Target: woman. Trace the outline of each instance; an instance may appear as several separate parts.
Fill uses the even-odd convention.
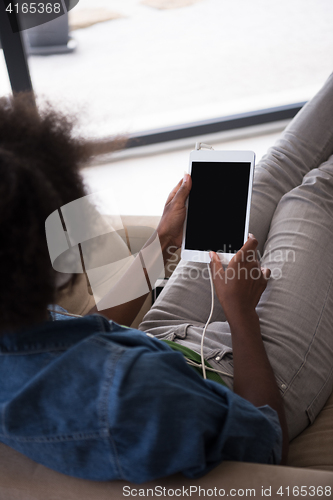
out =
[[[330,238],[329,225],[320,215],[330,205],[331,177],[321,181],[330,168],[329,163],[309,172],[327,158],[333,148],[332,133],[326,125],[332,115],[329,110],[333,81],[332,77],[322,91],[300,114],[286,132],[277,148],[271,151],[257,168],[251,215],[251,229],[258,239],[251,236],[229,266],[237,268],[257,268],[259,279],[226,279],[216,254],[211,254],[215,289],[220,305],[215,308],[211,327],[206,331],[209,363],[228,374],[219,378],[224,384],[201,378],[186,362],[184,356],[154,336],[168,338],[198,350],[198,333],[208,317],[210,296],[208,280],[188,280],[189,266],[183,263],[139,328],[151,335],[121,327],[115,323],[130,324],[145,297],[103,310],[103,314],[51,322],[46,307],[55,301],[57,277],[50,264],[44,226],[47,217],[64,205],[85,195],[78,171],[78,165],[90,155],[85,144],[71,138],[69,121],[50,110],[39,116],[22,101],[2,101],[0,106],[1,230],[3,243],[1,251],[3,286],[1,293],[0,377],[3,382],[0,391],[2,416],[1,441],[49,467],[74,476],[93,479],[124,479],[140,482],[181,471],[189,477],[197,477],[207,472],[224,459],[277,463],[286,459],[288,437],[281,394],[286,399],[289,431],[291,436],[306,426],[303,406],[311,407],[311,400],[319,394],[314,413],[333,385],[328,366],[333,357],[328,332],[331,311],[323,307],[330,299],[329,283],[333,274],[326,248]],[[186,200],[191,186],[190,177],[186,177],[169,196],[157,233],[165,260],[169,249],[180,245]],[[261,252],[266,241],[266,250],[260,264],[275,270],[274,253],[280,244],[294,249],[303,257],[279,279],[271,278],[264,294],[270,272],[246,257],[258,248]],[[313,233],[326,239],[320,250],[326,269],[318,276],[318,293],[303,287],[315,279],[306,262]],[[300,236],[303,246],[289,239],[297,220],[304,224]],[[298,383],[300,376],[302,389],[293,407],[287,396]],[[304,221],[292,211],[303,214],[303,202],[311,206],[312,221]],[[287,147],[299,133],[298,159]],[[321,363],[308,362],[313,344]],[[267,249],[271,247],[272,258],[267,261]],[[297,336],[298,328],[305,329],[301,338]],[[313,335],[313,325],[317,325],[317,335]],[[296,294],[301,286],[303,297]]]
[[[250,230],[257,238],[261,265],[272,273],[269,283],[255,310],[240,281],[230,279],[228,291],[222,280],[215,280],[215,287],[218,298],[212,319],[205,338],[206,351],[205,356],[213,366],[230,376],[222,376],[227,386],[239,392],[240,375],[251,378],[255,386],[260,384],[260,378],[255,378],[257,371],[251,329],[259,330],[258,317],[262,340],[283,399],[287,419],[289,439],[292,439],[313,422],[331,393],[333,384],[333,337],[332,333],[333,315],[333,290],[332,286],[333,268],[332,249],[333,241],[333,75],[331,75],[319,93],[298,113],[277,142],[256,166],[251,211]],[[182,332],[177,341],[198,345],[210,305],[209,283],[199,271],[196,279],[191,279],[195,269],[202,271],[202,265],[182,262],[178,267],[160,298],[146,316],[139,328],[160,338],[173,332],[177,340],[178,332]],[[239,309],[238,320],[244,322],[243,337],[236,341],[233,313]],[[252,311],[246,312],[250,303]],[[219,265],[215,255],[214,264]],[[255,293],[250,292],[254,302]]]

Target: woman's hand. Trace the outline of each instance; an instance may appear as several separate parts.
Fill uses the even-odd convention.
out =
[[[162,246],[173,246],[175,249],[180,247],[182,242],[183,226],[186,214],[186,208],[185,203],[191,189],[192,184],[190,175],[185,173],[184,177],[171,192],[166,202],[161,220],[157,228],[157,232],[159,236]]]
[[[248,240],[232,259],[224,271],[220,260],[215,252],[210,252],[211,260],[210,264],[216,293],[225,313],[227,319],[229,323],[237,315],[253,315],[260,298],[266,287],[271,273],[270,269],[261,269],[257,257],[256,251],[258,243],[254,236],[250,234]]]

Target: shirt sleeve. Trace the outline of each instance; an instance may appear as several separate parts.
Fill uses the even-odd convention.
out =
[[[202,476],[224,460],[242,461],[262,463],[277,463],[281,455],[281,431],[275,412],[268,407],[257,408],[222,385],[205,380],[187,365],[182,354],[171,350],[167,345],[160,350],[150,351],[143,349],[129,350],[119,361],[122,369],[116,369],[114,379],[110,385],[109,410],[109,425],[118,462],[120,478],[138,483],[181,472],[187,477],[194,478]]]

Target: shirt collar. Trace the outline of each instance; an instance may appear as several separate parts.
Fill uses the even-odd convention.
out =
[[[98,315],[91,315],[83,318],[54,321],[46,321],[28,328],[15,331],[16,332],[3,332],[0,336],[0,354],[16,354],[33,353],[54,350],[64,350],[84,339],[96,333],[111,331],[112,328],[110,322],[102,316]]]

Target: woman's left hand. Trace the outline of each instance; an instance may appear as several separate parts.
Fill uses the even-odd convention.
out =
[[[189,174],[185,174],[184,177],[171,192],[166,202],[161,220],[157,228],[157,232],[160,238],[161,244],[178,248],[181,246],[182,241],[183,229],[186,213],[186,205],[185,207],[186,200],[190,192],[192,184],[191,178]]]

